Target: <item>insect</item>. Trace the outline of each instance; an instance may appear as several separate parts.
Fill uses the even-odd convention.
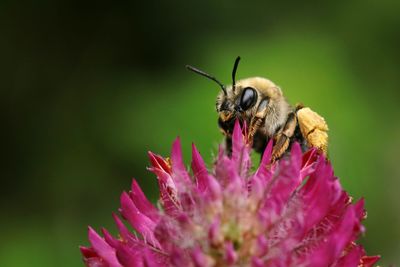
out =
[[[261,153],[264,151],[269,140],[273,139],[274,142],[272,154],[272,161],[275,161],[285,155],[293,142],[299,142],[304,150],[308,148],[315,147],[323,154],[327,155],[328,139],[328,127],[323,117],[301,104],[297,104],[294,108],[290,105],[284,96],[281,89],[271,81],[265,78],[259,77],[254,77],[238,80],[235,79],[240,57],[237,57],[234,64],[232,74],[232,85],[224,85],[214,77],[203,71],[191,66],[187,65],[187,69],[214,81],[220,86],[221,90],[217,97],[216,105],[216,109],[219,115],[218,124],[225,137],[227,150],[230,154],[232,147],[232,134],[235,121],[238,119],[241,124],[247,123],[248,129],[247,137],[254,150]]]

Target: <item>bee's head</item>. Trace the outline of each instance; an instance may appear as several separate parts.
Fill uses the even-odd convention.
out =
[[[239,55],[235,61],[232,73],[232,80],[233,82],[231,86],[226,86],[214,77],[205,72],[191,66],[187,65],[186,67],[190,70],[207,78],[212,80],[218,84],[222,90],[220,94],[218,95],[216,105],[217,112],[219,113],[219,119],[218,121],[220,126],[224,131],[224,133],[229,134],[233,130],[234,122],[237,117],[238,112],[241,112],[240,106],[236,105],[237,99],[236,101],[235,86],[236,88],[235,81],[236,72],[240,59]],[[251,92],[253,97],[256,95],[251,90]]]
[[[236,71],[241,57],[237,57],[235,61],[232,73],[232,85],[225,86],[214,77],[206,73],[191,66],[186,66],[189,70],[206,77],[214,81],[220,86],[221,90],[217,97],[216,105],[216,109],[219,115],[218,124],[225,134],[231,135],[235,120],[238,119],[242,124],[244,121],[248,124],[259,108],[268,106],[280,101],[283,98],[281,90],[272,82],[265,78],[255,77],[236,81]]]

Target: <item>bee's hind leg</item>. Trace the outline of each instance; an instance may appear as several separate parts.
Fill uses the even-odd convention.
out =
[[[274,138],[275,142],[272,153],[272,155],[271,159],[272,163],[279,159],[285,153],[289,147],[290,143],[290,140],[293,136],[295,132],[297,124],[297,120],[295,115],[292,111],[292,113],[290,113],[283,129],[276,134]]]

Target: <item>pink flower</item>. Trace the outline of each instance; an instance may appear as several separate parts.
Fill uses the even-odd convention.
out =
[[[179,138],[174,142],[170,161],[150,152],[151,170],[157,176],[160,193],[160,210],[150,203],[134,179],[130,193],[124,192],[121,196],[120,216],[136,231],[130,231],[118,216],[113,216],[119,231],[119,237],[113,237],[103,228],[103,238],[89,227],[90,248],[81,247],[85,265],[92,267],[111,267],[130,266],[154,267],[163,266],[194,267],[223,266],[325,266],[373,266],[380,256],[367,257],[362,247],[354,242],[364,229],[360,222],[365,216],[364,203],[363,199],[353,204],[351,198],[342,188],[338,179],[334,176],[331,164],[313,149],[302,155],[299,144],[293,144],[289,157],[270,166],[272,143],[269,143],[258,169],[251,171],[250,148],[245,144],[240,125],[236,123],[233,135],[233,146],[232,157],[228,157],[221,148],[212,172],[208,171],[197,149],[193,146],[191,169],[191,176],[183,164]]]

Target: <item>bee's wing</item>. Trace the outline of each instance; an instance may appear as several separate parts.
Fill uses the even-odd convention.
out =
[[[301,133],[308,143],[309,147],[314,147],[318,149],[327,155],[328,139],[328,126],[323,117],[318,114],[307,107],[305,107],[300,109],[296,112],[297,118]]]

